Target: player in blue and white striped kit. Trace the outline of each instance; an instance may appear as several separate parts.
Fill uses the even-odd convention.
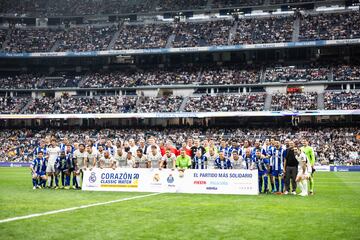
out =
[[[47,155],[47,148],[45,144],[45,141],[43,140],[40,141],[40,146],[36,147],[33,152],[34,158],[36,158],[38,156],[39,152],[42,152],[44,157],[45,156]]]
[[[202,151],[198,150],[196,153],[196,154],[193,161],[194,161],[194,169],[207,169],[207,159],[205,155],[202,155]]]
[[[258,170],[259,184],[259,193],[261,193],[264,186],[264,193],[267,193],[268,191],[268,177],[269,165],[269,161],[265,156],[261,154],[261,150],[257,150],[253,156],[253,161],[255,165]]]
[[[273,182],[275,182],[275,186],[276,190],[272,188],[272,192],[283,192],[284,188],[283,169],[284,160],[286,152],[284,148],[281,145],[279,141],[275,141],[275,145],[273,149],[272,148],[272,153],[270,162],[271,170],[271,175],[273,179]],[[280,187],[280,179],[281,181],[281,190]]]
[[[250,148],[246,148],[244,154],[242,156],[244,167],[246,169],[252,169],[253,165],[253,158],[251,153],[251,149]]]
[[[215,165],[216,169],[232,169],[231,161],[225,156],[225,152],[223,151],[221,152],[219,152],[219,156],[215,159]]]
[[[220,151],[218,152],[224,152],[226,158],[227,157],[228,159],[229,155],[231,155],[231,151],[229,154],[229,148],[231,147],[227,146],[227,144],[225,140],[221,140],[220,145],[218,150]]]
[[[43,157],[43,153],[44,152],[40,151],[38,153],[37,151],[37,156],[33,161],[30,166],[31,171],[32,175],[32,179],[33,189],[40,188],[41,188],[41,186],[45,187],[46,181],[46,175],[47,159]]]

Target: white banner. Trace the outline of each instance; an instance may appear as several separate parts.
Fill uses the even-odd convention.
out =
[[[191,193],[224,194],[233,194],[258,195],[258,175],[257,171],[245,170],[187,170],[183,173],[176,170],[166,169],[141,169],[119,168],[115,170],[111,169],[95,169],[92,171],[85,171],[82,186],[82,190],[105,191],[127,191],[150,192],[168,192]]]

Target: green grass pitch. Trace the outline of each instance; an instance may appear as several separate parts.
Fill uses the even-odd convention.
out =
[[[0,223],[0,240],[18,239],[141,239],[260,239],[360,239],[360,173],[342,173],[336,172],[315,174],[316,179],[315,183],[316,195],[305,198],[297,196],[261,195],[255,196],[182,194],[164,194],[67,212],[4,223]],[[0,220],[4,219],[100,202],[104,202],[134,196],[143,195],[149,193],[93,192],[88,192],[72,190],[33,190],[31,184],[31,177],[28,169],[22,168],[0,168]]]

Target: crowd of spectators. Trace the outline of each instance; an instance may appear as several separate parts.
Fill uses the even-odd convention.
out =
[[[270,4],[284,4],[297,3],[312,2],[321,2],[326,0],[270,0]]]
[[[212,95],[203,95],[199,97],[190,97],[187,102],[185,108],[185,112],[217,112],[240,111],[260,111],[264,110],[265,97],[266,95],[262,93],[254,94],[256,93],[248,93],[250,94],[245,94],[237,95],[233,94],[210,96]]]
[[[285,42],[289,42],[292,40],[293,28],[293,17],[277,16],[272,17],[260,18],[243,18],[237,20],[237,26],[236,30],[235,35],[232,39],[232,44],[251,44],[262,43]]]
[[[75,52],[86,51],[99,51],[106,50],[110,43],[114,34],[118,29],[116,25],[102,27],[98,28],[89,25],[85,27],[74,27],[67,29],[63,31],[59,45],[56,49],[57,52],[62,52],[71,51]]]
[[[275,111],[290,110],[315,110],[318,108],[317,99],[317,93],[313,92],[306,92],[302,93],[276,93],[272,95],[271,106],[271,110]]]
[[[67,114],[73,113],[77,114],[88,113],[137,113],[172,112],[176,112],[183,111],[187,112],[252,111],[264,111],[266,93],[248,93],[236,94],[230,93],[227,94],[192,96],[186,99],[184,111],[180,108],[185,98],[178,96],[150,97],[140,96],[96,96],[92,97],[64,95],[60,97],[43,97],[30,100],[28,97],[2,97],[0,104],[1,113],[20,113],[20,110],[27,114],[58,114],[62,113]],[[311,92],[304,93],[276,93],[271,96],[271,105],[270,110],[274,111],[293,110],[318,110],[317,93]],[[324,92],[324,102],[325,110],[349,110],[360,109],[360,91],[340,92]],[[32,102],[24,109],[25,104],[30,101]]]
[[[137,108],[137,112],[145,113],[162,112],[178,112],[181,105],[183,101],[183,97],[177,96],[165,96],[163,97],[139,97]]]
[[[123,49],[134,49],[157,48],[163,48],[166,46],[168,38],[172,33],[173,29],[170,24],[156,24],[134,25],[128,25],[124,24],[121,28],[119,36],[115,42],[114,49],[118,50]]]
[[[273,67],[269,67],[265,69],[264,76],[264,81],[269,82],[273,82],[286,81],[284,82],[293,81],[317,81],[328,80],[328,76],[330,72],[329,67],[315,66],[277,66]]]
[[[264,0],[212,0],[211,5],[214,8],[224,8],[229,7],[246,6],[251,6],[262,5],[264,2]]]
[[[27,103],[29,100],[29,98],[21,97],[0,96],[0,114],[18,114]]]
[[[62,39],[63,35],[62,30],[58,29],[42,28],[14,28],[8,30],[11,31],[10,36],[11,36],[7,44],[3,47],[3,51],[7,52],[16,53],[39,52],[49,52],[54,45],[57,40]]]
[[[67,95],[55,98],[49,97],[45,97],[34,99],[32,103],[25,109],[24,114],[66,114],[77,113],[81,114],[92,113],[123,113],[134,112],[136,109],[136,102],[137,98],[133,97],[114,96],[88,97],[80,97],[66,96]]]
[[[169,0],[159,0],[156,7],[157,7],[158,10],[163,11],[183,10],[188,10],[205,8],[207,4],[208,0],[175,0],[177,1]]]
[[[84,79],[83,84],[79,87],[85,88],[89,87],[94,88],[124,87],[138,86],[145,85],[165,85],[188,84],[195,83],[198,77],[199,69],[189,67],[187,68],[176,68],[164,70],[157,69],[137,70],[139,71],[132,70],[128,70],[120,71],[89,73],[81,77]]]
[[[0,76],[0,88],[3,89],[33,89],[38,88],[41,84],[41,79],[40,75],[36,74],[32,74],[28,73],[29,74],[18,74],[5,76]]]
[[[243,146],[246,139],[252,147],[256,140],[261,141],[261,147],[267,139],[273,138],[282,142],[286,139],[294,140],[296,144],[300,144],[299,142],[302,138],[306,138],[314,149],[316,160],[316,164],[360,164],[360,154],[359,141],[357,137],[360,133],[359,127],[345,128],[302,128],[298,129],[286,128],[187,128],[168,128],[151,128],[143,129],[137,128],[115,129],[73,129],[69,130],[53,129],[18,129],[14,130],[8,129],[3,129],[0,133],[0,140],[2,143],[0,147],[0,161],[30,161],[33,156],[33,151],[39,144],[41,140],[49,141],[50,137],[56,138],[58,142],[62,142],[65,137],[72,143],[85,141],[91,138],[94,142],[111,140],[115,146],[118,141],[122,142],[123,146],[127,146],[130,139],[134,139],[136,144],[143,140],[147,146],[147,140],[151,138],[155,138],[155,143],[162,149],[169,146],[179,149],[183,147],[183,144],[191,146],[193,139],[199,139],[202,146],[206,148],[210,147],[214,147],[218,148],[221,140],[225,140],[229,145]]]
[[[325,14],[309,15],[304,15],[301,19],[299,41],[311,40],[320,40],[345,39],[360,38],[360,11],[354,11],[352,12]]]
[[[293,41],[294,16],[268,16],[266,17],[248,17],[242,18],[205,21],[194,21],[163,23],[123,23],[118,25],[100,26],[93,25],[75,26],[68,28],[38,28],[12,27],[8,29],[10,36],[8,43],[4,45],[2,51],[20,53],[24,52],[75,51],[97,51],[110,49],[146,49],[172,47],[176,48],[183,47],[218,46],[242,44],[249,44],[283,42],[289,42]],[[326,39],[341,39],[360,38],[360,12],[332,13],[301,16],[299,41]],[[0,43],[4,42],[7,33],[6,29],[1,29],[0,34]],[[108,46],[118,30],[119,34],[113,46]]]
[[[131,0],[133,1],[125,0],[104,0],[100,1],[102,5],[99,9],[103,9],[100,11],[106,14],[116,14],[133,13],[137,13],[152,12],[156,10],[155,3],[158,1],[148,0]]]
[[[356,80],[360,80],[360,65],[340,65],[333,68],[333,79],[336,81],[343,81]]]
[[[341,91],[343,92],[325,92],[324,95],[324,106],[326,110],[349,110],[360,109],[360,91],[351,91],[347,92]]]
[[[181,22],[176,24],[174,28],[174,32],[175,36],[173,44],[173,47],[180,47],[211,46],[215,46],[228,45],[230,30],[233,25],[233,20],[217,20],[219,21],[195,22]]]
[[[250,84],[259,82],[259,75],[260,77],[259,69],[237,66],[217,66],[219,67],[210,66],[204,68],[201,72],[201,68],[193,67],[182,67],[163,70],[153,69],[134,71],[129,70],[123,71],[118,71],[99,73],[89,73],[82,77],[85,79],[81,87],[84,88],[89,87],[93,88],[106,87],[104,88],[113,87],[118,87],[148,85],[165,85],[188,84],[210,85],[217,84]]]
[[[200,80],[201,84],[207,84],[205,85],[212,84],[253,84],[259,82],[260,74],[260,68],[256,68],[244,67],[233,65],[235,66],[227,66],[209,67],[205,67],[201,74]]]

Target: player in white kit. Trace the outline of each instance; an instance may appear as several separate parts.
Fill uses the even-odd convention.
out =
[[[100,167],[101,169],[106,168],[111,168],[115,169],[116,167],[116,162],[115,160],[110,153],[111,152],[107,150],[104,152],[104,156],[101,158],[100,159]]]
[[[125,153],[121,147],[120,145],[118,148],[117,146],[116,154],[115,152],[114,158],[116,162],[116,167],[122,168],[127,167],[126,156],[127,158],[126,154],[127,156],[126,151]]]
[[[301,196],[308,196],[308,181],[310,176],[311,170],[311,166],[305,154],[300,149],[295,147],[294,149],[295,157],[297,160],[299,164],[298,167],[298,173],[296,178],[296,182],[297,182],[299,187],[300,187],[301,192],[298,194]]]
[[[92,147],[92,145],[87,145],[86,150],[86,155],[84,159],[84,170],[85,170],[89,169],[91,172],[92,168],[96,167],[96,166],[98,159],[98,154],[97,150]]]
[[[140,148],[136,150],[136,155],[134,156],[135,168],[148,168],[150,164],[148,158],[147,160],[147,156],[143,154],[142,149],[140,149]]]
[[[206,153],[205,154],[205,155],[207,159],[207,168],[210,169],[214,169],[215,167],[215,161],[218,157],[218,155],[214,147],[210,147],[208,152]]]
[[[80,189],[81,184],[80,184],[82,177],[84,165],[84,160],[86,156],[85,145],[81,143],[78,145],[78,149],[74,151],[73,157],[74,167],[74,173],[73,177],[76,177],[75,187],[74,185],[73,188]]]
[[[175,169],[176,161],[176,155],[174,153],[173,154],[169,148],[168,149],[167,148],[164,156],[163,156],[161,160],[160,167],[161,168]]]
[[[47,177],[48,175],[47,182],[49,184],[47,184],[49,188],[53,187],[53,183],[54,177],[56,178],[55,180],[57,184],[56,183],[56,187],[53,188],[58,188],[58,175],[57,177],[56,172],[55,163],[57,158],[60,154],[61,149],[60,148],[56,143],[56,140],[53,139],[47,149],[48,164],[46,169]]]
[[[147,155],[147,159],[151,165],[147,167],[149,168],[160,168],[160,165],[162,157],[161,153],[158,150],[155,144],[151,146],[151,150]]]

